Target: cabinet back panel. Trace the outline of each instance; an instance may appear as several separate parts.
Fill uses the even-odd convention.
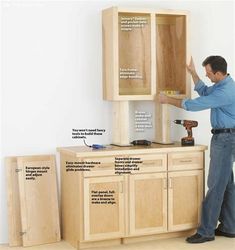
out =
[[[157,67],[157,81],[158,91],[167,91],[171,90],[175,91],[179,91],[180,94],[186,94],[186,17],[181,15],[156,15],[156,43],[157,49],[156,53]]]

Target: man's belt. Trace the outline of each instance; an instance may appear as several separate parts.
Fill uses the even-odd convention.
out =
[[[226,128],[222,129],[212,129],[211,132],[212,134],[227,133],[234,133],[235,132],[235,128]]]

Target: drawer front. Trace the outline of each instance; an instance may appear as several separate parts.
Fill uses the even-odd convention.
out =
[[[162,172],[167,170],[167,154],[147,154],[145,155],[133,155],[123,156],[117,155],[119,156],[105,157],[89,158],[84,158],[83,161],[91,164],[91,166],[94,161],[94,167],[90,168],[90,171],[84,171],[83,173],[84,177],[99,176],[121,175],[128,174],[133,174],[153,172]]]
[[[167,170],[167,154],[148,154],[144,155],[140,155],[130,156],[133,157],[140,158],[140,162],[142,162],[138,164],[138,171],[135,171],[136,174],[141,173],[158,172],[162,172]]]
[[[88,163],[92,166],[90,169],[90,171],[84,171],[83,173],[84,177],[95,176],[104,176],[115,175],[115,158],[114,156],[110,156],[108,157],[100,157],[92,158],[94,157],[88,158],[84,158],[83,161]]]
[[[168,154],[168,171],[186,170],[197,169],[203,169],[203,162],[204,156],[203,152],[198,152],[200,151],[197,152],[171,153]]]

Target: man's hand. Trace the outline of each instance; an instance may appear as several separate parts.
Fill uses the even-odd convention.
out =
[[[194,62],[192,57],[191,56],[190,62],[187,66],[186,64],[186,67],[190,74],[195,74],[196,72]]]
[[[179,108],[182,108],[181,101],[182,103],[182,100],[171,97],[161,93],[161,94],[158,95],[158,101],[162,104],[169,104],[175,106]]]
[[[162,104],[167,104],[168,102],[168,96],[164,94],[160,93],[158,97],[158,101]]]
[[[193,79],[195,85],[200,79],[196,71],[193,59],[191,56],[190,62],[187,66],[186,64],[186,67],[188,71],[191,75]]]

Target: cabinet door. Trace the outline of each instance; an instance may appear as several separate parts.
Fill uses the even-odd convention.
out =
[[[55,155],[39,155],[37,156],[25,156],[17,157],[19,191],[20,211],[20,215],[22,230],[22,236],[23,246],[30,246],[55,242],[60,241],[60,233],[59,212],[56,177],[56,170]]]
[[[203,182],[202,184],[203,176],[203,170],[195,170],[193,171],[184,171],[174,172],[168,173],[168,218],[169,218],[168,225],[168,230],[173,231],[184,230],[194,228],[198,226],[200,215],[201,205],[203,194]]]
[[[155,173],[153,174],[146,174],[130,175],[129,184],[130,195],[129,200],[130,235],[139,235],[156,233],[163,232],[167,231],[167,173]]]
[[[124,176],[111,176],[109,177],[99,177],[85,178],[84,181],[84,240],[94,240],[114,238],[118,238],[124,235],[124,201],[123,186]]]

